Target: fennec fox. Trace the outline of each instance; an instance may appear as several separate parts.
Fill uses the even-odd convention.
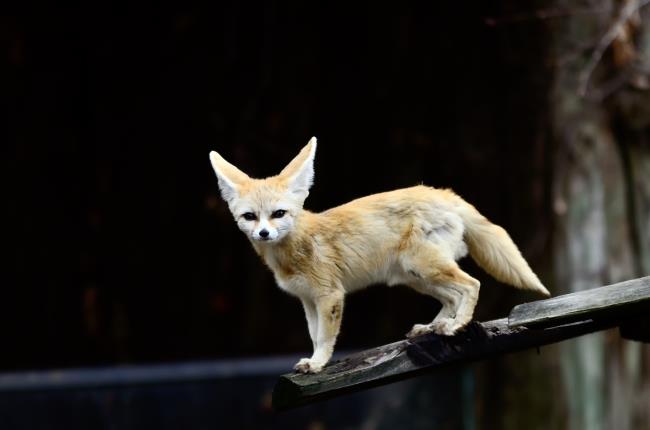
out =
[[[407,336],[412,337],[432,332],[450,337],[470,322],[478,299],[480,282],[459,268],[456,261],[468,252],[480,266],[498,280],[518,288],[532,290],[547,296],[548,292],[523,258],[517,247],[503,228],[491,223],[472,206],[450,190],[419,186],[367,196],[318,214],[302,209],[313,181],[316,138],[312,138],[300,152],[278,175],[264,179],[252,179],[215,152],[210,152],[210,159],[217,176],[221,193],[241,230],[247,235],[255,250],[272,271],[280,288],[301,299],[314,349],[312,358],[303,358],[294,367],[300,373],[318,373],[331,358],[341,322],[345,295],[375,283],[403,284],[440,301],[443,308],[431,323],[414,325]]]

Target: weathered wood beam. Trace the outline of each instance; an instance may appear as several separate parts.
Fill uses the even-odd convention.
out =
[[[415,339],[401,341],[358,353],[328,366],[319,374],[307,375],[293,373],[281,376],[275,387],[273,397],[273,407],[278,410],[286,409],[349,392],[386,384],[451,364],[465,363],[487,358],[509,352],[517,351],[549,344],[618,325],[618,321],[596,321],[590,320],[565,326],[539,330],[531,330],[524,327],[508,328],[507,318],[482,323],[474,322],[464,331],[453,337],[426,335]]]
[[[499,355],[549,344],[601,330],[618,326],[631,338],[643,340],[648,338],[647,315],[650,310],[650,276],[603,287],[516,306],[508,318],[481,323],[473,322],[463,331],[452,337],[445,337],[432,334],[409,340],[404,340],[358,353],[327,366],[321,373],[312,375],[288,374],[281,376],[274,390],[273,404],[276,409],[285,409],[346,393],[389,383],[452,364],[466,363]]]
[[[564,324],[589,318],[594,318],[632,315],[650,303],[650,276],[601,287],[568,294],[544,300],[521,304],[514,307],[509,317],[509,327],[516,327],[520,326],[541,328]]]

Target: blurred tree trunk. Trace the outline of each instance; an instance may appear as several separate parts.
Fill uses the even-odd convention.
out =
[[[634,1],[607,1],[594,5],[601,13],[577,14],[551,24],[555,80],[551,103],[553,130],[557,147],[552,201],[555,218],[554,250],[555,295],[590,288],[650,273],[648,230],[650,218],[650,154],[647,143],[647,126],[650,122],[647,91],[638,67],[650,53],[639,43],[648,32],[649,22],[647,14],[638,15],[639,2]],[[648,349],[637,343],[621,340],[616,330],[592,335],[563,344],[561,363],[569,429],[635,429],[648,424],[647,401],[650,384],[641,374],[649,361]],[[557,1],[556,8],[569,11],[576,8],[575,2]],[[619,19],[622,13],[636,9],[629,19]],[[605,37],[608,33],[616,36],[610,44]]]
[[[536,4],[537,10],[520,13],[517,4],[511,5],[517,12],[501,21],[507,25],[529,28],[526,37],[528,44],[535,38],[535,24],[545,22],[545,60],[537,60],[552,82],[546,102],[549,130],[531,129],[531,142],[544,141],[544,152],[553,154],[550,179],[534,176],[539,185],[551,186],[548,204],[553,208],[549,225],[534,224],[530,228],[539,232],[552,227],[552,246],[546,247],[545,256],[527,255],[554,295],[596,287],[639,276],[650,275],[650,90],[650,7],[638,0],[610,0],[579,5],[567,0]],[[505,357],[497,363],[482,363],[476,373],[478,382],[476,411],[480,428],[640,429],[650,427],[650,347],[621,339],[617,330],[587,336],[543,349],[539,356],[533,351]],[[524,157],[531,166],[536,162]],[[548,376],[559,374],[562,380]],[[552,12],[548,17],[539,11]]]

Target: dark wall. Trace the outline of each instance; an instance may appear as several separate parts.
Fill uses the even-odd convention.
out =
[[[534,263],[544,251],[547,208],[548,147],[545,137],[547,84],[541,39],[544,29],[540,23],[496,25],[488,18],[518,11],[506,2],[437,2],[384,6],[348,4],[345,10],[322,6],[268,2],[259,5],[230,1],[191,5],[175,10],[118,10],[108,6],[96,14],[1,18],[5,54],[0,86],[9,113],[2,159],[6,264],[3,271],[0,334],[3,341],[2,368],[50,367],[131,361],[135,362],[308,351],[310,346],[300,304],[275,288],[271,275],[258,260],[219,197],[207,153],[214,149],[252,176],[276,174],[313,134],[319,138],[315,185],[306,206],[318,211],[365,194],[421,183],[453,188],[496,222],[506,226]],[[339,346],[354,348],[396,340],[414,324],[432,318],[437,305],[408,290],[379,288],[349,298]],[[478,316],[497,318],[518,295],[499,287],[471,264],[465,266],[485,283]]]

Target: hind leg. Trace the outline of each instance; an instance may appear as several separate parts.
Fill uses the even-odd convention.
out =
[[[432,296],[442,304],[442,308],[431,323],[425,324],[415,324],[411,330],[406,334],[409,338],[433,332],[442,334],[445,329],[454,319],[456,315],[456,310],[459,305],[461,298],[454,290],[447,289],[443,286],[438,286],[425,282],[415,282],[408,285],[417,291],[423,294]]]
[[[439,300],[443,306],[441,310],[430,324],[416,324],[406,336],[411,337],[433,332],[441,335],[452,336],[460,329],[464,327],[471,321],[475,307],[477,303],[480,283],[459,268],[454,270],[454,277],[445,276],[441,279],[437,279],[427,282],[421,283],[417,286],[412,286],[418,291],[431,296]]]
[[[421,247],[405,261],[405,270],[414,277],[410,285],[415,289],[420,292],[431,296],[439,300],[443,306],[441,311],[430,324],[416,324],[407,336],[411,337],[432,332],[443,335],[452,336],[471,321],[478,297],[480,282],[460,269],[456,262],[441,255],[432,247]]]
[[[431,325],[434,332],[438,334],[452,336],[460,329],[466,326],[472,319],[473,315],[478,299],[480,282],[469,275],[456,266],[448,273],[442,276],[441,283],[443,287],[455,292],[459,298],[454,317],[443,319],[439,321],[434,320]]]

